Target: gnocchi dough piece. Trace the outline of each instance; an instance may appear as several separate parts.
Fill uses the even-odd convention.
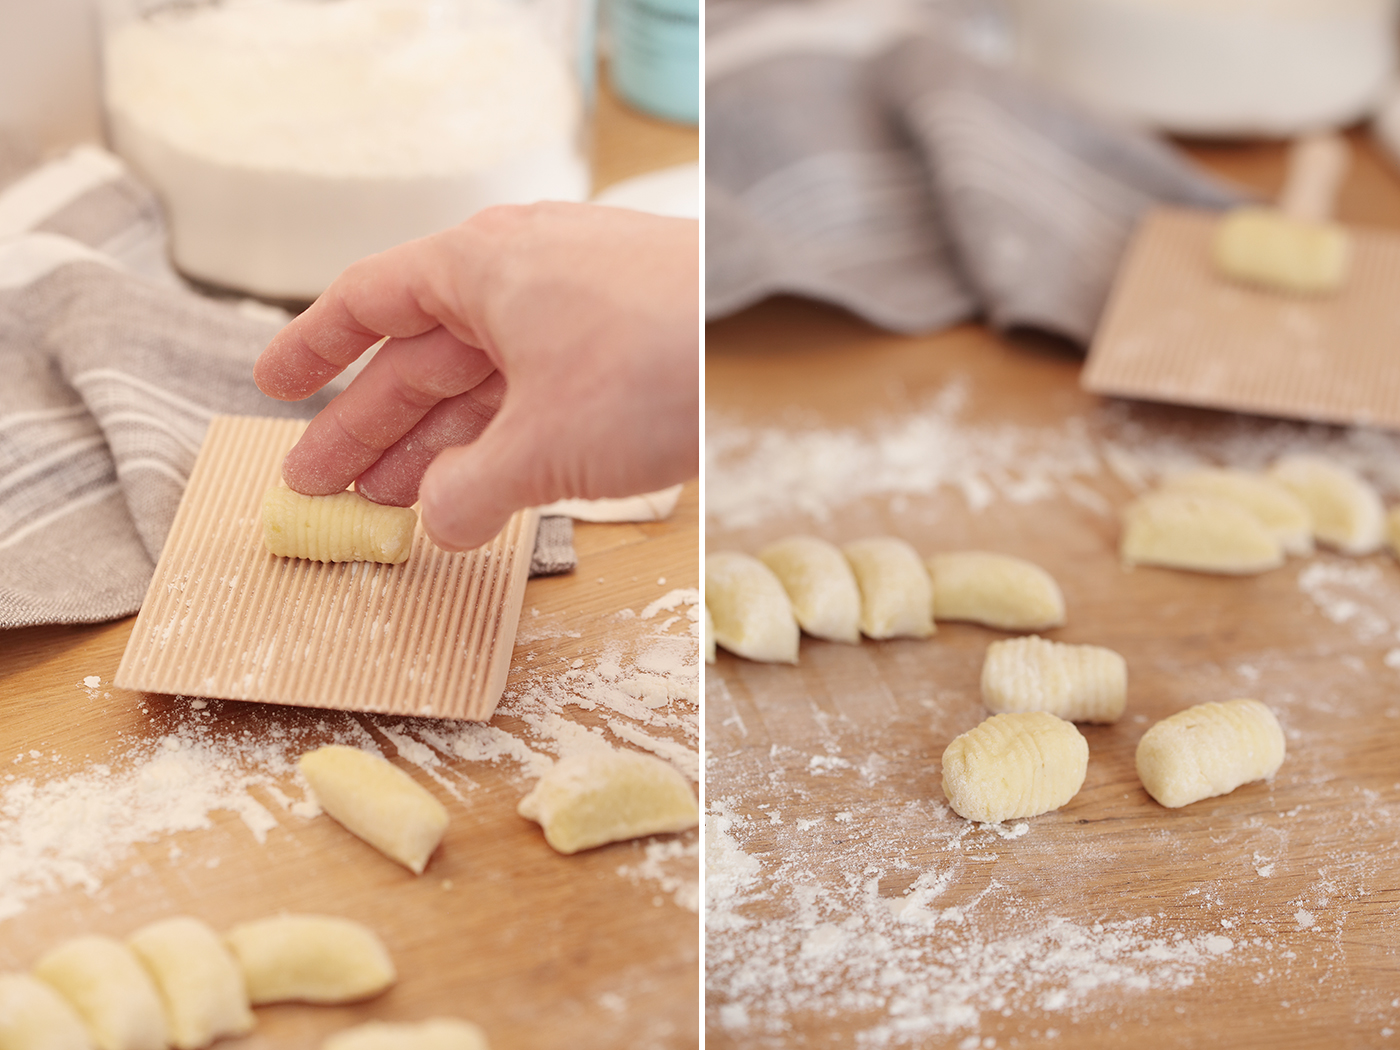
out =
[[[856,579],[848,561],[836,545],[812,536],[791,536],[763,549],[758,556],[780,580],[789,598],[799,627],[810,635],[829,640],[858,643],[860,639],[861,594]]]
[[[1270,475],[1296,494],[1311,512],[1315,539],[1346,554],[1361,555],[1372,553],[1380,548],[1385,539],[1385,513],[1380,497],[1374,488],[1353,470],[1320,456],[1298,454],[1281,458],[1271,468]]]
[[[1203,468],[1182,473],[1168,478],[1162,486],[1165,490],[1196,492],[1232,501],[1254,514],[1267,529],[1274,533],[1286,553],[1303,556],[1313,552],[1313,521],[1307,505],[1282,483],[1266,475],[1225,468]]]
[[[607,751],[570,756],[555,763],[519,803],[518,814],[542,825],[547,843],[557,851],[566,855],[607,843],[654,834],[683,831],[698,825],[698,808],[687,779],[668,762],[632,751]]]
[[[714,635],[717,645],[745,658],[762,662],[797,663],[800,632],[788,596],[777,576],[757,558],[739,552],[717,552],[706,556],[705,573],[706,584],[705,601],[714,621]]]
[[[250,1002],[254,1005],[293,1001],[323,1004],[355,1002],[379,994],[393,983],[397,974],[386,948],[370,928],[348,919],[321,915],[285,914],[242,923],[225,933],[225,941],[240,966]]]
[[[1126,704],[1127,664],[1121,655],[1104,647],[1060,643],[1033,636],[994,642],[988,647],[981,675],[981,690],[985,705],[994,713],[1042,711],[1072,722],[1113,723],[1121,717]]]
[[[1120,553],[1125,566],[1142,564],[1220,574],[1254,574],[1278,567],[1284,560],[1284,549],[1276,536],[1253,514],[1233,501],[1194,492],[1163,490],[1146,494],[1125,508]]]
[[[254,1029],[255,1021],[246,993],[240,968],[216,932],[198,919],[181,916],[150,923],[133,933],[127,942],[148,971],[161,995],[172,1045],[181,1050],[195,1050],[206,1047],[222,1036],[242,1035]]]
[[[407,560],[411,549],[418,516],[413,509],[377,504],[351,490],[322,496],[307,496],[281,485],[268,489],[264,497],[262,513],[264,544],[273,555],[327,562],[363,561],[396,564]]]
[[[1040,630],[1062,625],[1065,621],[1065,607],[1062,591],[1048,572],[1027,560],[1003,554],[980,551],[962,551],[932,555],[926,562],[932,583],[934,620],[968,621],[1005,630]]]
[[[908,638],[925,638],[935,633],[932,611],[932,586],[927,569],[918,554],[906,541],[893,537],[870,537],[847,543],[842,549],[852,568],[861,594],[861,632],[872,639]]]
[[[448,823],[448,812],[442,804],[408,775],[384,758],[346,745],[328,745],[302,755],[297,766],[306,778],[325,812],[355,835],[416,874],[421,874],[443,837]]]
[[[1221,703],[1211,702],[1196,705],[1154,724],[1141,738],[1136,753],[1136,770],[1146,790],[1158,803],[1169,808],[1178,808],[1206,798],[1227,794],[1243,784],[1272,776],[1281,765],[1285,754],[1285,738],[1276,717],[1267,706],[1253,699],[1237,699]]]
[[[98,1050],[164,1050],[169,1044],[168,1030],[160,996],[149,974],[130,948],[114,938],[92,935],[71,938],[44,954],[33,968],[34,975],[55,989],[77,1010]]]
[[[490,1050],[484,1032],[476,1025],[457,1019],[438,1018],[416,1023],[368,1022],[332,1035],[321,1044],[321,1050]]]
[[[50,985],[28,974],[16,973],[0,973],[0,1050],[92,1050],[93,1045],[81,1019],[72,1006]]]
[[[1088,742],[1071,723],[1045,712],[996,714],[950,742],[942,757],[944,793],[954,811],[968,819],[989,824],[1035,816],[1060,808],[1071,800],[1083,784],[1087,772]]]
[[[1296,293],[1321,293],[1337,291],[1345,283],[1351,254],[1350,240],[1345,228],[1335,223],[1299,219],[1272,208],[1245,207],[1231,210],[1218,224],[1212,246],[1213,260],[1220,273],[1233,280],[1274,290]]]
[[[716,643],[714,632],[714,619],[707,604],[704,609],[703,633],[705,662],[709,664],[714,664],[717,658]]]

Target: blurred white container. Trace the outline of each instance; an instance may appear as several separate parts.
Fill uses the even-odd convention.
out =
[[[1013,0],[1019,57],[1032,72],[1094,106],[1174,133],[1208,136],[1283,136],[1350,123],[1369,114],[1389,80],[1396,61],[1396,0]]]
[[[95,0],[0,0],[0,133],[18,138],[20,143],[48,156],[80,142],[99,143],[103,140],[98,75]]]
[[[106,12],[103,47],[105,102],[113,146],[161,196],[170,222],[173,260],[182,273],[208,283],[281,300],[312,300],[349,263],[395,244],[451,226],[490,204],[548,199],[584,200],[590,191],[587,126],[591,97],[593,10],[590,0],[238,0],[194,5],[153,0],[122,0]]]

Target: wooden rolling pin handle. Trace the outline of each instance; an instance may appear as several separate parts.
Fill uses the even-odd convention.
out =
[[[1286,180],[1279,199],[1279,210],[1292,218],[1316,222],[1325,222],[1331,219],[1337,195],[1350,166],[1350,148],[1346,140],[1336,133],[1327,132],[1308,135],[1295,140],[1290,150]]]

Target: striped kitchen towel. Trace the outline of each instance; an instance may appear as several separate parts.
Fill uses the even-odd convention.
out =
[[[292,405],[263,396],[252,381],[252,363],[287,315],[265,306],[212,298],[185,286],[167,263],[165,230],[157,200],[112,155],[93,147],[81,147],[54,161],[17,173],[11,152],[0,149],[0,376],[0,584],[0,629],[50,623],[98,622],[134,613],[141,603],[208,422],[217,413],[306,418],[325,404],[332,390]],[[543,571],[566,571],[574,562],[567,521],[543,531]]]
[[[795,294],[843,306],[878,326],[901,332],[928,332],[979,317],[1002,329],[1033,326],[1087,345],[1137,217],[1159,201],[1218,209],[1240,200],[1240,193],[1197,170],[1165,143],[1143,132],[1092,115],[1002,67],[977,60],[919,5],[810,1],[802,3],[712,3],[707,43],[706,292],[708,318],[720,318],[777,293]]]

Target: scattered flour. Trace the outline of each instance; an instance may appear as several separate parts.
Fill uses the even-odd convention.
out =
[[[604,651],[561,672],[536,671],[513,682],[490,724],[335,714],[307,723],[299,716],[283,723],[274,714],[250,729],[228,717],[230,706],[223,701],[183,701],[149,714],[163,735],[133,743],[107,762],[75,765],[60,753],[20,752],[0,775],[0,927],[42,896],[73,888],[97,895],[108,876],[130,864],[135,848],[177,833],[209,828],[217,811],[235,813],[259,844],[284,820],[309,820],[321,811],[296,770],[296,759],[309,748],[333,741],[383,751],[418,767],[448,795],[461,801],[480,786],[471,776],[473,765],[488,763],[511,769],[522,793],[557,758],[583,748],[640,747],[672,761],[694,779],[698,770],[698,591],[673,591],[635,618],[648,626],[630,643],[608,643]],[[640,844],[641,861],[621,867],[618,874],[633,883],[649,883],[681,908],[699,910],[698,835]],[[662,612],[675,613],[662,624],[648,622]],[[101,678],[89,675],[82,684],[92,691]]]
[[[838,507],[863,498],[926,495],[942,488],[958,491],[972,511],[981,511],[1000,501],[1027,504],[1062,497],[1106,515],[1114,504],[1096,488],[1109,479],[1139,493],[1170,471],[1213,462],[1257,470],[1289,451],[1323,454],[1360,471],[1385,492],[1400,493],[1400,435],[1362,428],[1341,429],[1225,416],[1191,435],[1141,423],[1124,405],[1110,402],[1089,415],[1042,427],[1006,424],[969,425],[962,417],[970,395],[970,382],[955,379],[915,411],[882,417],[862,427],[753,427],[714,411],[706,420],[706,513],[710,525],[724,531],[755,527],[775,516],[798,512],[820,523]]]

